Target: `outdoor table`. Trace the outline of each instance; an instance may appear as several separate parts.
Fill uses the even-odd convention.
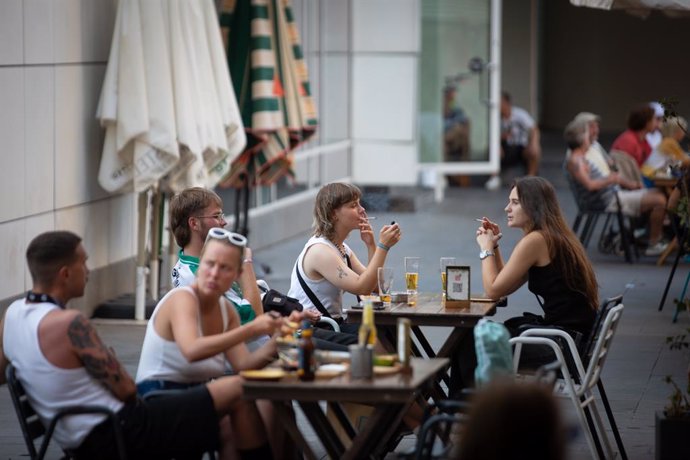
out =
[[[300,381],[293,374],[278,381],[260,381],[246,380],[243,384],[243,398],[253,400],[263,399],[272,401],[279,420],[307,459],[318,459],[306,441],[296,423],[292,409],[292,400],[297,402],[331,458],[336,459],[346,459],[379,458],[385,456],[384,449],[396,433],[403,417],[417,396],[433,382],[437,374],[445,369],[448,364],[448,359],[415,359],[411,360],[412,372],[375,376],[372,380],[353,379],[346,373],[331,379],[319,379],[309,382]],[[343,401],[371,405],[373,412],[359,432],[355,432],[341,405]],[[350,446],[345,446],[335,431],[336,419],[352,441]],[[319,405],[319,401],[327,401],[334,411],[335,419],[331,421]]]
[[[462,339],[467,335],[482,317],[495,315],[497,302],[491,301],[471,301],[468,308],[445,308],[441,293],[418,293],[416,305],[409,305],[405,303],[393,303],[390,308],[375,311],[375,322],[377,327],[384,335],[378,339],[388,351],[395,352],[396,334],[395,327],[399,318],[408,318],[411,323],[411,329],[422,350],[412,343],[412,356],[432,358],[436,357],[451,358],[451,372],[459,372],[456,368],[457,360],[453,359],[453,355]],[[420,326],[452,327],[453,329],[438,351],[434,350],[422,331]],[[363,310],[350,308],[347,312],[347,323],[361,323]],[[439,399],[443,391],[440,386],[440,380],[444,381],[448,387],[450,382],[447,374],[443,373],[434,387],[433,399]]]

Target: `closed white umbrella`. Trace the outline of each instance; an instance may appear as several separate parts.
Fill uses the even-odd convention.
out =
[[[246,138],[225,58],[217,14],[213,0],[119,0],[114,33],[97,115],[106,132],[99,173],[99,184],[109,192],[133,191],[140,192],[161,188],[175,192],[190,186],[214,187],[229,171],[231,162],[244,149]],[[145,240],[147,201],[140,198],[136,317],[144,318],[143,296],[146,257]],[[157,286],[157,271],[153,271],[152,284]],[[159,248],[151,247],[155,261]],[[156,236],[160,229],[153,227],[150,232]],[[154,298],[159,294],[152,290]]]
[[[643,18],[647,17],[653,10],[662,10],[667,16],[686,16],[690,14],[690,0],[570,0],[570,3],[576,6],[580,6],[603,9],[624,9],[629,13]]]

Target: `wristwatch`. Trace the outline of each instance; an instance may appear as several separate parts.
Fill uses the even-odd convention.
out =
[[[480,261],[481,260],[483,260],[490,256],[494,256],[496,254],[492,251],[488,250],[481,250],[479,254]]]

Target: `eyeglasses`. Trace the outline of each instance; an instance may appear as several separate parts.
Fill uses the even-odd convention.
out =
[[[210,238],[219,239],[226,239],[233,245],[244,248],[247,244],[247,238],[243,235],[226,230],[218,227],[210,228],[205,241],[208,242]]]
[[[194,216],[192,217],[199,218],[212,218],[218,220],[225,220],[225,214],[222,212],[221,212],[214,214],[210,215],[206,215]]]

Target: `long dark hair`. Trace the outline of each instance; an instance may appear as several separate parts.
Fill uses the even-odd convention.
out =
[[[517,190],[518,200],[531,222],[526,232],[539,231],[545,239],[551,260],[563,275],[564,280],[567,286],[574,291],[581,293],[588,301],[590,308],[596,310],[599,304],[598,287],[594,271],[581,243],[565,221],[553,187],[546,179],[531,176],[515,180],[514,186]]]

